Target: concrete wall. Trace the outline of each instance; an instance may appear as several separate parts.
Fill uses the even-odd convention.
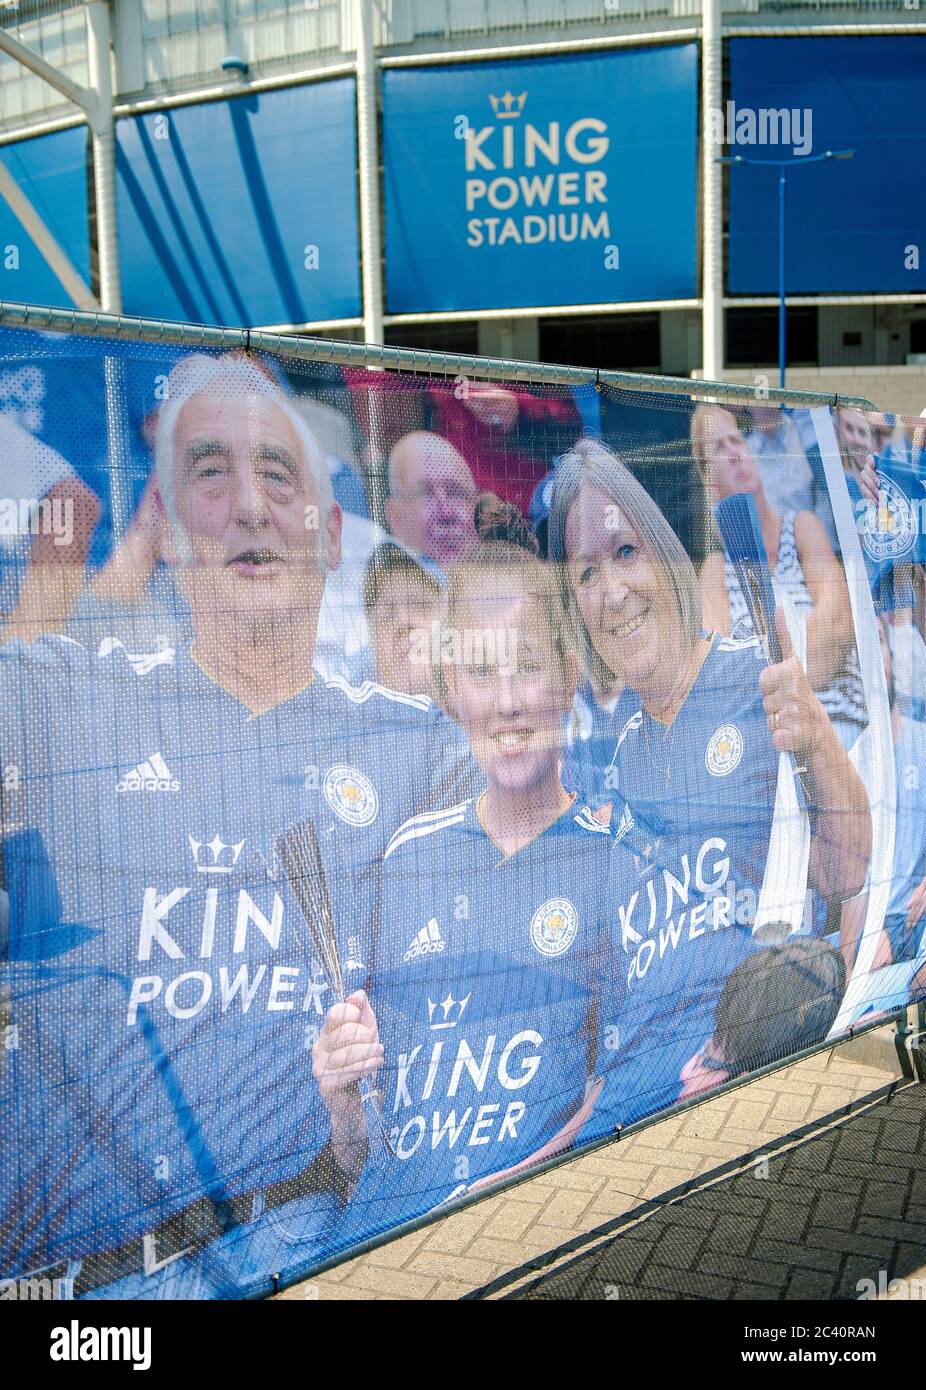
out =
[[[834,367],[789,369],[786,384],[790,388],[860,396],[869,399],[878,409],[904,415],[918,416],[926,407],[926,366],[840,366]],[[761,373],[770,387],[778,386],[778,366],[766,366],[753,369],[727,369],[723,379],[733,382],[754,384]]]

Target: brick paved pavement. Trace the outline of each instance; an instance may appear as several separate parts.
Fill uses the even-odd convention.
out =
[[[861,1064],[848,1045],[834,1048],[532,1179],[288,1290],[281,1298],[425,1300],[461,1298],[484,1288],[569,1243],[584,1247],[585,1266],[566,1271],[561,1258],[545,1277],[520,1277],[521,1291],[532,1297],[712,1298],[855,1297],[853,1283],[884,1270],[926,1280],[926,1194],[926,1087],[886,1094],[899,1075],[888,1048]],[[880,1097],[847,1119],[843,1111],[872,1095]],[[818,1136],[802,1140],[794,1134],[805,1125]],[[512,1292],[510,1281],[490,1295],[503,1298]]]
[[[902,1090],[769,1157],[760,1170],[755,1164],[656,1209],[541,1275],[519,1280],[508,1297],[553,1300],[680,1298],[693,1299],[858,1299],[861,1293],[887,1293],[893,1281],[919,1282],[918,1295],[926,1301],[926,1087],[916,1086]]]

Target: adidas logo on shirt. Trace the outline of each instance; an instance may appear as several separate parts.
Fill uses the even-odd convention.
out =
[[[116,787],[116,792],[147,791],[176,792],[180,790],[180,782],[170,771],[160,753],[154,753],[120,779]]]
[[[413,939],[403,958],[406,963],[418,957],[430,954],[436,954],[444,951],[445,945],[436,919],[432,918],[425,927],[420,930]]]

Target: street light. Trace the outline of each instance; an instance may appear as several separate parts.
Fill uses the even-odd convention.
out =
[[[786,169],[793,167],[798,167],[834,159],[840,160],[854,158],[855,150],[827,151],[816,156],[795,156],[785,160],[758,160],[738,155],[726,157],[716,157],[716,162],[731,165],[751,165],[777,168],[779,172],[779,248],[779,387],[784,389],[786,373],[786,353],[785,262],[786,228],[785,216],[786,200]]]

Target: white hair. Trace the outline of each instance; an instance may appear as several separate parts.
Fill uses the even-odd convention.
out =
[[[174,366],[168,377],[166,398],[159,412],[155,449],[155,467],[159,488],[178,558],[185,565],[192,561],[192,553],[188,536],[177,512],[174,450],[176,430],[181,412],[188,402],[198,394],[239,399],[243,396],[267,397],[290,421],[301,443],[316,491],[321,527],[327,521],[334,499],[330,475],[319,444],[292,401],[259,364],[246,358],[228,355],[213,357],[199,352],[183,358]],[[320,549],[317,558],[320,569],[325,570],[324,559]]]

